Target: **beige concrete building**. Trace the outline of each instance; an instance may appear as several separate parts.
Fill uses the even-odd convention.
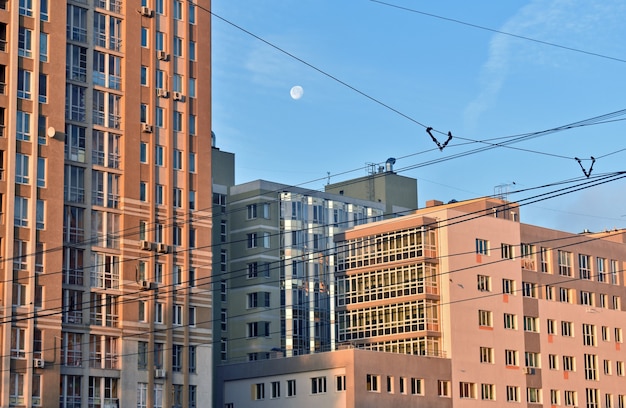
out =
[[[381,407],[407,407],[424,406],[436,408],[452,408],[452,399],[450,393],[450,360],[437,358],[384,353],[355,349],[345,349],[332,352],[311,354],[284,359],[267,360],[250,363],[228,365],[218,368],[217,375],[223,386],[223,399],[216,402],[216,406],[230,408],[256,406],[261,407],[301,407],[305,408],[328,407],[338,408],[347,407],[372,408]]]
[[[621,350],[625,318],[622,301],[626,295],[622,273],[626,254],[624,230],[592,234],[572,234],[519,223],[519,206],[502,200],[486,198],[445,205],[434,201],[412,215],[352,229],[338,236],[337,306],[338,340],[361,348],[398,353],[439,356],[451,360],[452,401],[454,406],[484,406],[486,402],[512,402],[530,406],[624,407],[626,386],[625,357]]]
[[[212,354],[211,269],[211,186],[201,182],[211,177],[210,1],[162,0],[0,0],[0,148],[2,221],[1,237],[2,309],[0,406],[119,407],[209,406],[212,397],[210,383]]]

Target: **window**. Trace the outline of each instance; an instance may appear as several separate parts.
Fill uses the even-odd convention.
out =
[[[294,379],[290,379],[292,380],[287,380],[287,397],[292,397],[296,395],[296,380]]]
[[[588,346],[596,346],[596,342],[595,325],[587,324],[583,324],[582,326],[583,340],[583,345]]]
[[[174,170],[182,170],[183,166],[182,154],[182,150],[174,149],[173,156],[173,166]]]
[[[192,61],[196,61],[196,42],[192,41],[189,41],[189,59]]]
[[[271,382],[271,398],[276,399],[276,398],[280,398],[280,381],[273,381],[275,382]]]
[[[488,255],[489,253],[488,241],[483,239],[478,239],[477,237],[476,242],[476,253],[482,255]]]
[[[608,327],[606,326],[602,326],[601,329],[601,333],[602,341],[610,341],[610,332]]]
[[[406,395],[407,393],[407,382],[405,377],[400,377],[399,380],[399,388],[400,394],[402,394]]]
[[[38,157],[37,164],[37,187],[41,187],[42,188],[46,186],[46,158]]]
[[[380,380],[380,376],[376,375],[368,374],[366,376],[366,387],[367,391],[372,392],[380,392],[379,385]]]
[[[549,354],[548,357],[549,365],[549,369],[554,370],[558,370],[558,359],[557,355],[551,354]]]
[[[590,259],[590,255],[579,254],[579,279],[590,280],[591,278]]]
[[[494,352],[493,348],[487,347],[480,347],[480,362],[482,363],[486,363],[493,364],[494,362]]]
[[[625,369],[624,361],[617,361],[616,364],[616,375],[620,376],[624,376],[625,374],[624,367]]]
[[[572,299],[571,298],[571,289],[560,287],[559,290],[559,298],[560,302],[567,303],[571,303]]]
[[[15,196],[14,205],[14,225],[17,227],[28,227],[28,199],[24,197]]]
[[[523,287],[523,295],[524,297],[537,298],[537,283],[524,282],[522,283]]]
[[[18,110],[16,115],[16,136],[17,140],[24,141],[31,141],[31,115],[30,113]]]
[[[515,350],[505,350],[505,365],[508,366],[517,366],[519,365],[518,358],[518,352]]]
[[[165,51],[164,46],[165,39],[165,35],[163,32],[157,31],[156,36],[156,41],[155,46],[156,50],[161,51]]]
[[[411,378],[411,394],[414,395],[424,395],[424,380],[419,378]]]
[[[172,371],[176,372],[180,372],[182,371],[183,359],[183,345],[178,344],[174,344],[172,350]]]
[[[490,292],[491,290],[491,279],[489,276],[481,275],[477,275],[477,288],[479,291],[483,291]]]
[[[32,83],[31,72],[20,68],[18,71],[18,87],[17,92],[18,98],[27,99],[31,99],[32,95],[31,91]]]
[[[196,371],[196,365],[197,357],[196,346],[191,344],[188,348],[189,369],[189,373],[195,373]]]
[[[48,34],[46,33],[41,32],[40,35],[40,42],[39,57],[41,62],[47,62],[48,60]]]
[[[621,328],[615,328],[615,332],[614,330],[615,336],[614,336],[616,344],[617,343],[623,343],[622,330]]]
[[[492,312],[490,311],[480,310],[478,311],[479,317],[479,326],[488,327],[492,327],[493,325],[492,316]]]
[[[36,202],[36,229],[39,230],[44,230],[45,228],[45,201],[43,200],[39,200],[39,198]]]
[[[188,85],[188,91],[189,97],[194,98],[196,97],[196,79],[194,78],[189,78]]]
[[[556,321],[552,319],[547,319],[547,333],[550,335],[555,335],[556,333]]]
[[[182,112],[176,111],[174,111],[173,118],[173,130],[178,132],[182,131],[183,127],[182,126]]]
[[[155,148],[155,165],[158,166],[164,166],[164,147],[162,146],[157,145]]]
[[[270,233],[266,232],[264,232],[263,235],[263,247],[266,248],[270,248]]]
[[[571,268],[572,266],[572,253],[567,251],[558,250],[558,256],[559,274],[563,276],[572,276]]]
[[[164,322],[164,304],[156,301],[155,306],[155,317],[154,322],[159,324],[163,324]]]
[[[21,184],[29,184],[29,156],[17,153],[15,157],[16,163],[16,175],[15,182]]]
[[[587,408],[600,408],[599,401],[600,401],[599,396],[599,392],[597,389],[593,389],[587,388],[586,390]]]
[[[265,399],[265,384],[263,383],[252,384],[252,399],[255,400],[261,400]]]
[[[564,336],[573,337],[573,324],[572,322],[562,321],[561,324],[561,335]]]
[[[27,297],[26,293],[27,289],[27,285],[13,282],[13,288],[12,295],[13,293],[13,298],[12,302],[13,306],[25,306],[27,303]]]
[[[507,329],[516,330],[517,328],[517,322],[516,315],[512,314],[505,313],[504,316],[504,328]]]
[[[524,330],[528,332],[538,332],[539,324],[539,317],[524,316]]]
[[[26,333],[24,328],[11,327],[11,358],[18,359],[24,359],[26,355],[25,350]]]
[[[515,281],[513,280],[507,279],[503,279],[502,282],[502,293],[505,294],[509,294],[514,295],[515,293]]]
[[[593,296],[591,292],[585,291],[580,291],[580,304],[582,305],[593,306]]]
[[[257,233],[249,233],[251,234],[247,234],[247,248],[251,249],[252,248],[256,248],[257,246]]]
[[[24,374],[22,373],[10,372],[10,378],[9,401],[11,406],[20,405],[24,405]]]
[[[566,390],[564,392],[564,405],[567,406],[577,406],[577,395],[576,391]]]
[[[19,0],[19,14],[25,16],[32,17],[33,12],[32,7],[32,1],[34,0]]]
[[[189,24],[195,24],[196,22],[195,5],[192,3],[189,4],[188,13]]]
[[[181,326],[183,323],[183,305],[177,304],[176,303],[173,307],[172,325]]]
[[[387,376],[386,379],[386,388],[388,393],[394,393],[394,377],[391,376]]]
[[[514,255],[513,254],[513,246],[509,244],[502,243],[501,246],[501,257],[504,259],[513,259]]]
[[[446,380],[438,380],[438,396],[443,397],[451,397],[451,391],[450,382]]]
[[[531,352],[525,352],[525,366],[527,367],[540,368],[540,357],[539,353]]]
[[[506,400],[509,402],[519,402],[519,387],[513,386],[506,386]]]
[[[39,78],[38,99],[39,103],[43,103],[43,104],[47,103],[47,98],[48,90],[47,83],[48,83],[47,79],[47,75],[43,74],[39,74]]]
[[[484,400],[495,400],[495,385],[493,384],[481,384],[481,399]]]
[[[476,387],[475,383],[461,382],[460,383],[460,398],[468,398],[475,399],[476,397]]]
[[[173,53],[175,57],[182,57],[183,53],[182,51],[183,45],[183,41],[181,37],[175,36],[174,35],[173,49]]]
[[[340,392],[342,391],[346,391],[346,376],[344,375],[340,375],[335,377],[336,381],[336,391]]]
[[[606,282],[607,280],[606,260],[605,258],[597,257],[596,260],[596,277],[598,282]]]
[[[527,390],[527,401],[530,403],[534,403],[538,404],[542,402],[541,393],[541,389],[536,388],[532,387],[528,387]]]
[[[617,260],[611,260],[610,263],[610,276],[611,284],[615,285],[619,285],[619,280],[618,280],[620,268]]]
[[[148,28],[144,27],[141,27],[141,42],[140,40],[141,47],[145,47],[144,48],[148,47],[148,36],[149,38],[148,32]]]
[[[28,58],[32,58],[32,31],[20,26],[18,34],[18,56]]]
[[[140,195],[140,199],[142,202],[146,202],[147,200],[147,184],[144,182],[140,182],[140,190],[139,188]]]
[[[573,356],[568,356],[564,355],[563,358],[563,370],[566,371],[575,371],[575,360]]]
[[[559,390],[550,389],[550,401],[551,405],[560,405]]]
[[[604,374],[607,375],[612,375],[612,367],[611,362],[612,361],[604,359],[603,362]]]
[[[327,389],[326,388],[326,376],[321,376],[323,377],[319,377],[311,378],[311,393],[314,394],[326,393]],[[368,387],[368,391],[372,391],[369,389]]]

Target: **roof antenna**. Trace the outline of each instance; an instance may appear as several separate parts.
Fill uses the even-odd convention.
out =
[[[575,159],[579,164],[583,172],[587,178],[589,178],[591,174],[593,169],[593,165],[594,165],[596,160],[593,156],[589,157],[591,158],[592,162],[590,167],[588,171],[586,170],[582,164],[582,160],[577,157],[575,157]]]
[[[330,176],[331,178],[330,173],[331,175],[330,171],[327,171],[327,185],[331,184],[330,183]]]
[[[448,137],[446,141],[442,144],[435,138],[431,132],[433,129],[432,127],[428,127],[427,126],[426,131],[430,136],[434,143],[435,142],[441,152],[445,148],[453,137],[450,131],[447,133]]]

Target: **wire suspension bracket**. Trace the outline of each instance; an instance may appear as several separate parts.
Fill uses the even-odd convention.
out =
[[[448,137],[445,142],[442,145],[435,136],[431,132],[433,128],[432,127],[428,127],[427,126],[426,131],[430,136],[433,141],[438,147],[440,151],[444,151],[443,150],[448,144],[453,137],[453,136],[449,130],[448,135],[447,133]]]
[[[582,160],[577,157],[575,157],[575,159],[579,164],[584,174],[587,178],[589,178],[591,174],[593,169],[593,165],[595,164],[596,160],[592,155],[590,158],[592,161],[589,170],[587,171],[582,164]]]

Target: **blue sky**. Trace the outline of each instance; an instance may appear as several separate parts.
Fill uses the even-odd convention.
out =
[[[618,115],[610,121],[545,134],[505,147],[463,155],[486,144],[472,141],[503,142],[510,136],[541,131],[626,109],[626,3],[621,0],[449,1],[389,0],[383,4],[367,0],[212,0],[213,13],[241,28],[213,18],[213,125],[219,149],[236,153],[236,183],[262,179],[322,190],[329,172],[333,183],[366,174],[367,163],[384,163],[389,156],[397,158],[395,168],[400,174],[418,179],[419,207],[428,199],[459,200],[494,194],[495,186],[507,184],[510,192],[586,177],[574,157],[580,157],[587,172],[595,156],[592,177],[626,170],[626,115]],[[523,207],[521,221],[573,232],[626,227],[626,206],[623,199],[626,178]],[[441,152],[425,131],[424,125],[436,129],[434,135],[443,143],[449,130],[455,137]],[[510,193],[509,199],[518,201],[559,187]],[[556,47],[473,27],[468,24],[560,45]],[[291,99],[289,90],[296,85],[302,86],[305,94],[298,100]]]

